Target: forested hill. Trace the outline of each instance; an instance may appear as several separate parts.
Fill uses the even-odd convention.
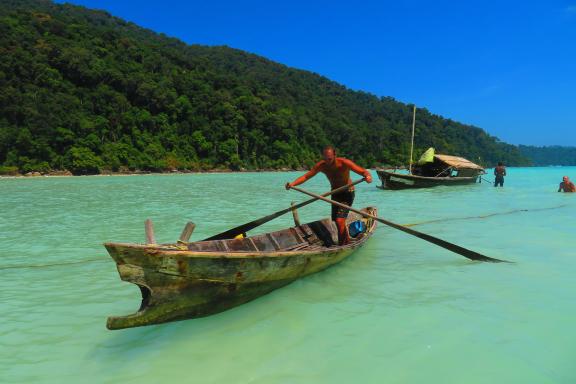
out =
[[[533,164],[537,166],[547,166],[551,165],[570,166],[576,166],[576,147],[550,146],[536,147],[538,146],[528,146],[520,145],[519,148],[522,154],[526,157],[532,160]]]
[[[0,164],[4,171],[17,168],[22,172],[67,169],[78,175],[103,171],[230,168],[234,169],[297,168],[312,165],[324,145],[333,144],[345,155],[365,166],[404,164],[408,159],[412,108],[389,97],[379,98],[367,93],[354,91],[316,74],[287,67],[258,56],[231,48],[191,45],[139,27],[101,11],[37,0],[0,0]],[[418,108],[416,131],[416,154],[431,145],[439,152],[463,156],[489,166],[500,160],[511,166],[530,163],[515,147],[501,142],[478,128],[458,123]]]

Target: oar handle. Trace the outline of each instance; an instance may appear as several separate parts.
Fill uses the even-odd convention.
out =
[[[345,190],[360,183],[365,181],[367,179],[363,178],[362,178],[351,183],[337,188],[331,191],[325,193],[321,195],[318,195],[314,194],[314,198],[303,202],[296,205],[294,207],[288,208],[288,211],[295,209],[297,209],[309,204],[319,199],[326,197]],[[290,187],[290,189],[297,188],[295,187]]]
[[[311,194],[310,195],[325,197],[345,190],[362,182],[366,181],[366,178],[361,178],[349,184],[344,185],[321,195]],[[315,197],[314,199],[308,200],[304,202],[299,204],[297,207],[301,204],[307,205],[310,201],[311,202],[318,200],[319,199]],[[290,186],[289,189],[295,189],[299,190],[294,186]]]
[[[320,196],[297,187],[291,187],[300,192],[349,210],[368,218],[371,218],[394,228],[410,234],[461,255],[472,260],[491,262],[507,262],[507,261],[489,257],[448,242],[444,240],[425,234],[381,218],[361,211],[339,202]]]

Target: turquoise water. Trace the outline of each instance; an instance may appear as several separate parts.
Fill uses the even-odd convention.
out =
[[[510,260],[515,264],[478,263],[383,225],[366,246],[339,265],[320,273],[300,280],[255,301],[211,317],[119,331],[105,329],[106,316],[134,313],[140,304],[139,288],[119,280],[114,264],[101,244],[106,241],[144,241],[144,219],[152,218],[158,242],[175,241],[187,220],[198,224],[192,239],[199,239],[306,199],[295,191],[286,192],[282,186],[300,173],[263,173],[0,179],[0,382],[7,383],[156,383],[161,382],[211,383],[576,383],[576,308],[574,301],[576,266],[575,244],[576,194],[555,193],[562,174],[576,178],[576,168],[510,168],[504,188],[495,189],[486,183],[452,188],[405,191],[383,191],[365,183],[358,187],[356,206],[377,205],[382,217],[401,224],[423,223],[412,228],[490,256]],[[328,216],[329,205],[318,201],[299,211],[302,221]],[[320,175],[303,187],[321,193],[328,189],[326,180]],[[291,225],[290,215],[263,226],[262,232]]]

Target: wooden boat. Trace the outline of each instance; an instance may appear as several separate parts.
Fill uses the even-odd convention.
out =
[[[148,325],[211,315],[247,302],[285,285],[303,276],[318,272],[341,261],[365,243],[372,235],[376,227],[376,220],[366,219],[356,213],[350,212],[347,223],[363,219],[368,230],[344,246],[338,246],[336,226],[329,218],[273,232],[235,239],[159,244],[104,243],[105,247],[116,263],[121,279],[138,285],[141,291],[142,299],[140,309],[132,315],[108,318],[107,326],[110,330]],[[376,216],[377,208],[369,207],[361,210]]]
[[[447,186],[469,184],[476,183],[479,179],[480,175],[485,174],[484,168],[464,158],[455,156],[435,154],[432,162],[417,166],[412,167],[412,173],[408,174],[393,172],[382,169],[377,170],[377,174],[382,182],[381,188],[394,190],[416,188],[428,188],[443,185]]]

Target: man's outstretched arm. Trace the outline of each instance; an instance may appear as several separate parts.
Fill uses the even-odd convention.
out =
[[[287,190],[294,186],[300,185],[309,179],[313,177],[320,171],[320,167],[322,162],[319,162],[310,170],[302,176],[301,176],[295,180],[291,183],[286,183],[285,187]]]
[[[363,168],[356,164],[352,161],[348,159],[343,159],[343,160],[353,172],[363,176],[366,180],[366,182],[371,183],[372,181],[372,177],[370,171],[364,168]]]

